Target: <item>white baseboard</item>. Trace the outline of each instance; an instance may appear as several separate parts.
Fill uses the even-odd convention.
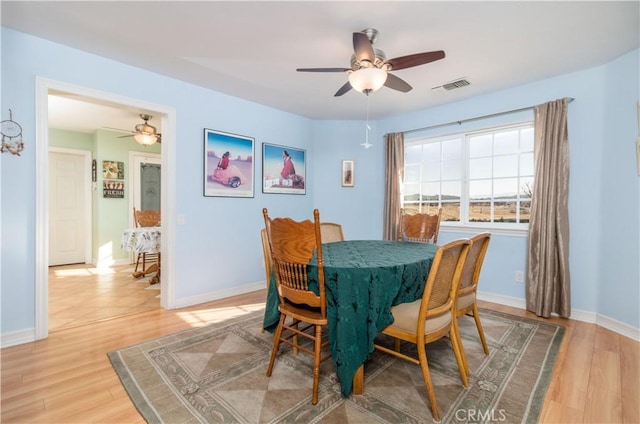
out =
[[[570,318],[574,320],[595,324],[636,341],[640,341],[640,329],[621,322],[603,315],[588,311],[572,309]],[[526,310],[526,300],[519,298],[493,294],[479,291],[477,294],[479,300],[490,302]]]
[[[191,306],[225,298],[260,290],[266,287],[265,281],[261,281],[240,286],[202,294],[199,295],[175,299],[175,308],[179,308]]]
[[[111,259],[107,261],[103,261],[103,262],[99,264],[97,259],[93,257],[91,264],[95,267],[108,267],[135,264],[135,261],[131,263],[131,260],[127,258],[115,259]]]
[[[521,309],[526,309],[526,304],[524,299],[502,295],[500,295],[478,291],[477,296],[478,300],[490,302]]]
[[[29,329],[21,330],[10,333],[0,335],[0,348],[4,348],[27,343],[35,341],[35,328],[31,328]]]
[[[640,328],[635,328],[629,325],[608,317],[598,314],[597,315],[596,324],[602,327],[610,330],[636,341],[640,341]]]

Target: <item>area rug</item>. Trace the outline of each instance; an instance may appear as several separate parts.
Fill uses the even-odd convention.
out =
[[[283,345],[270,379],[265,375],[272,343],[270,332],[261,332],[263,312],[258,311],[226,321],[188,330],[108,353],[109,358],[135,406],[148,423],[430,423],[434,422],[419,366],[377,351],[373,352],[365,365],[365,394],[342,398],[331,360],[324,362],[321,371],[318,405],[311,405],[312,371],[311,356],[301,353],[295,356]],[[464,348],[470,367],[469,388],[463,388],[449,340],[443,339],[427,345],[427,353],[442,423],[473,422],[537,423],[565,327],[549,323],[483,309],[480,313],[491,354],[485,357],[472,317],[462,317],[460,323]]]

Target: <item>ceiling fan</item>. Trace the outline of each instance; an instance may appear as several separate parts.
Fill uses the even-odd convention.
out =
[[[157,132],[157,128],[147,123],[152,119],[152,116],[145,114],[140,114],[140,118],[145,122],[135,126],[135,131],[131,131],[130,135],[121,136],[117,138],[133,137],[139,144],[146,145],[151,145],[157,142],[160,143],[161,141],[161,134]]]
[[[351,58],[351,68],[298,68],[297,72],[348,72],[349,80],[333,96],[341,96],[353,88],[367,95],[384,86],[402,92],[409,92],[412,88],[406,81],[388,72],[414,67],[445,58],[445,53],[441,50],[408,55],[387,60],[384,52],[373,47],[379,33],[376,29],[370,28],[353,33],[354,53]]]

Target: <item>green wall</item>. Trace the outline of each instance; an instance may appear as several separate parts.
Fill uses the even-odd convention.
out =
[[[128,251],[122,250],[120,246],[122,231],[130,226],[129,221],[132,212],[130,208],[129,165],[129,151],[138,151],[161,154],[161,145],[157,144],[147,147],[139,145],[132,137],[126,138],[118,138],[123,134],[115,132],[99,130],[92,134],[88,134],[54,129],[49,130],[49,146],[54,147],[82,150],[88,150],[92,152],[92,159],[96,159],[97,171],[97,180],[92,190],[92,262],[97,265],[110,265],[115,261],[122,263],[130,258]],[[103,193],[103,183],[104,179],[102,169],[104,161],[123,162],[124,169],[124,198],[104,198]]]

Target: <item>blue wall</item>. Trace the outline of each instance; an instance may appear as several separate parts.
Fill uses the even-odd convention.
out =
[[[37,76],[173,107],[177,111],[176,134],[176,212],[185,216],[185,225],[175,226],[175,298],[182,299],[258,282],[264,279],[259,231],[263,226],[261,211],[266,206],[274,216],[286,214],[297,219],[310,217],[312,208],[319,207],[323,220],[341,222],[349,239],[381,239],[382,231],[384,172],[384,134],[532,105],[567,96],[577,99],[569,107],[571,174],[570,200],[571,226],[571,263],[573,307],[639,327],[638,309],[639,253],[639,181],[632,152],[637,135],[638,50],[610,63],[581,72],[371,123],[370,150],[360,147],[365,137],[363,121],[314,121],[209,90],[10,30],[2,27],[2,114],[11,107],[14,119],[21,123],[26,144],[22,157],[1,155],[1,215],[2,245],[0,317],[3,335],[34,328],[35,240],[35,80]],[[256,191],[253,199],[202,197],[203,127],[256,137]],[[264,142],[307,149],[307,195],[265,195],[260,191],[261,146]],[[483,272],[483,290],[498,295],[524,299],[523,287],[513,284],[513,269],[526,269],[526,238],[495,236]],[[341,160],[355,160],[355,188],[340,186]],[[443,231],[442,240],[461,236]],[[619,78],[634,80],[618,87]]]

